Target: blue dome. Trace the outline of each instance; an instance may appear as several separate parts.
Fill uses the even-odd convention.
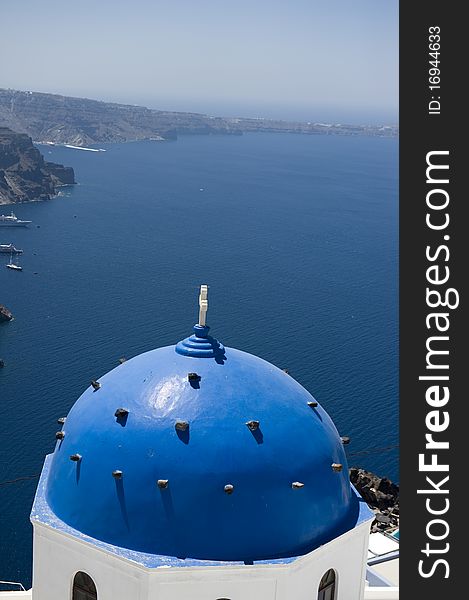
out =
[[[355,526],[359,504],[350,487],[345,453],[338,433],[327,413],[301,385],[285,372],[258,357],[230,348],[224,348],[208,335],[208,327],[195,326],[195,335],[174,346],[156,349],[124,362],[86,390],[71,409],[55,448],[45,494],[51,510],[68,525],[89,536],[120,547],[159,555],[213,560],[250,561],[301,555]]]

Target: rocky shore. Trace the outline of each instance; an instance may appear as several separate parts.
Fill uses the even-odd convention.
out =
[[[27,134],[17,133],[6,127],[0,127],[0,204],[6,204],[36,200],[46,200],[57,194],[58,187],[75,183],[74,169],[58,164],[46,162],[41,154],[33,144],[32,140]]]
[[[375,474],[360,468],[354,467],[349,470],[351,482],[375,514],[375,520],[372,525],[371,532],[396,529],[399,525],[399,486],[395,484],[385,477],[380,477]]]

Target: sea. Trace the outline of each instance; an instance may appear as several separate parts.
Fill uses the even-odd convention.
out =
[[[55,146],[38,146],[47,160],[74,167],[78,185],[63,188],[56,199],[13,206],[17,217],[33,221],[29,228],[0,228],[0,243],[13,243],[25,251],[19,258],[22,273],[5,268],[10,255],[0,255],[0,302],[12,311],[15,320],[0,325],[0,356],[6,364],[0,373],[0,580],[13,580],[31,586],[32,532],[29,515],[44,457],[54,449],[57,418],[65,415],[90,382],[118,365],[120,356],[129,358],[156,347],[173,344],[190,334],[198,315],[198,286],[209,284],[208,325],[221,343],[255,354],[284,369],[312,393],[333,418],[340,434],[351,437],[347,450],[349,466],[359,466],[399,482],[398,379],[398,139],[387,138],[255,133],[241,136],[182,136],[175,142],[153,141],[103,145],[104,152],[90,152]],[[10,206],[1,206],[0,213],[9,213]]]

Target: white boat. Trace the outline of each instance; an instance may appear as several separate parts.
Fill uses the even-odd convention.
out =
[[[22,267],[13,262],[13,254],[11,253],[10,257],[10,261],[7,265],[6,263],[6,267],[13,270],[22,271]]]
[[[13,211],[12,211],[10,215],[0,215],[0,226],[21,227],[25,227],[31,223],[31,221],[22,220],[17,218]]]
[[[10,253],[19,254],[23,253],[23,249],[18,249],[12,244],[0,244],[0,253]]]

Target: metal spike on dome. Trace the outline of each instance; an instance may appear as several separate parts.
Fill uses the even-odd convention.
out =
[[[259,428],[260,422],[256,420],[251,420],[247,422],[246,423],[247,427],[252,431],[256,431]]]
[[[340,438],[343,445],[346,445],[350,443],[350,437],[348,436],[341,436]]]
[[[341,472],[343,468],[343,465],[340,463],[332,463],[331,467],[334,472]]]
[[[310,408],[314,408],[318,406],[318,402],[316,401],[310,401],[307,403]]]
[[[80,454],[76,453],[70,456],[70,460],[74,462],[79,462],[82,458],[82,456]]]
[[[305,484],[303,482],[295,481],[294,483],[293,481],[291,485],[292,489],[299,489],[303,488]]]
[[[101,385],[98,381],[92,380],[91,383],[91,385],[96,392],[99,388],[100,390]]]
[[[117,419],[122,418],[128,415],[129,414],[129,410],[124,408],[119,408],[115,411],[114,415]]]
[[[159,479],[157,482],[157,484],[160,489],[164,489],[168,488],[169,482],[169,480],[167,479]]]
[[[224,489],[225,493],[230,494],[232,494],[234,490],[234,486],[232,484],[228,484],[224,486]]]
[[[65,423],[66,419],[66,417],[61,417],[57,419],[57,423],[61,425],[63,425]]]
[[[65,432],[61,431],[57,431],[55,435],[56,439],[59,440],[60,440],[64,439],[65,435]]]
[[[176,431],[177,430],[181,431],[185,431],[188,429],[189,425],[190,424],[186,421],[181,420],[177,420],[175,424]]]
[[[112,476],[116,479],[121,479],[123,475],[123,472],[120,470],[115,470],[112,472]]]

